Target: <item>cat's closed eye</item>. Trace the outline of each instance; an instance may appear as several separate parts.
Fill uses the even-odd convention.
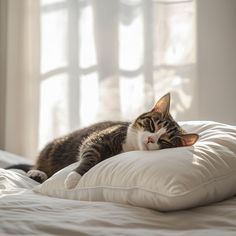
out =
[[[170,142],[164,139],[159,139],[158,142],[162,147],[163,148],[169,148],[173,147],[173,144]]]

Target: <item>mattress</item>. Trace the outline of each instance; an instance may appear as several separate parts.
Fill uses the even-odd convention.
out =
[[[181,211],[164,213],[153,210],[127,205],[108,202],[93,202],[61,199],[49,197],[37,194],[31,189],[39,183],[30,179],[23,173],[18,173],[13,170],[0,169],[0,235],[104,235],[132,235],[136,236],[140,235],[177,236],[183,235],[194,236],[198,235],[227,236],[236,236],[236,197],[230,199],[222,202],[202,207]],[[0,151],[0,160],[1,168],[13,163],[25,162],[25,160],[15,155]]]

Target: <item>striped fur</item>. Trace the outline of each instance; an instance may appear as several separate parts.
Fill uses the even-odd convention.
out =
[[[43,171],[47,177],[49,177],[59,170],[79,160],[80,160],[80,163],[74,171],[68,175],[65,183],[67,188],[74,188],[81,177],[91,168],[98,163],[110,157],[123,152],[135,150],[155,150],[167,148],[171,148],[190,145],[194,144],[198,138],[198,134],[186,134],[174,120],[169,112],[170,100],[170,95],[167,94],[158,101],[152,110],[141,115],[132,122],[114,122],[110,121],[98,123],[86,128],[81,129],[61,138],[56,139],[50,143],[42,150],[34,167],[34,170],[29,171],[29,177],[36,179],[40,182],[44,181],[45,177],[40,180],[36,173],[40,171],[41,175]]]

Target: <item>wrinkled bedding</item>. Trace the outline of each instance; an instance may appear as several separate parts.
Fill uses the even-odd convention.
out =
[[[148,209],[107,202],[91,202],[61,199],[44,196],[34,193],[31,189],[39,183],[30,179],[22,173],[17,173],[13,170],[8,170],[0,169],[0,235],[104,235],[102,236],[110,235],[143,235],[180,236],[184,235],[193,236],[199,235],[226,236],[236,235],[236,197],[229,200],[203,207],[194,208],[189,210],[164,213]],[[0,160],[3,156],[6,158],[7,153],[0,152]],[[19,158],[16,162],[20,162]],[[8,164],[4,163],[4,167]],[[11,165],[13,161],[11,158]]]

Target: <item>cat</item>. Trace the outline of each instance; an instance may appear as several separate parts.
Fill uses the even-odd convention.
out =
[[[170,94],[168,93],[158,100],[152,110],[138,116],[133,122],[124,122],[120,121],[116,122],[110,121],[97,123],[86,128],[81,129],[63,137],[56,139],[48,144],[40,153],[37,161],[33,168],[26,174],[31,178],[41,183],[51,176],[56,172],[69,165],[80,160],[78,166],[71,172],[67,176],[64,184],[67,189],[75,188],[81,178],[87,171],[98,163],[108,158],[123,152],[138,150],[155,150],[185,146],[192,146],[198,139],[198,134],[193,133],[187,134],[172,117],[169,111],[170,107]]]

